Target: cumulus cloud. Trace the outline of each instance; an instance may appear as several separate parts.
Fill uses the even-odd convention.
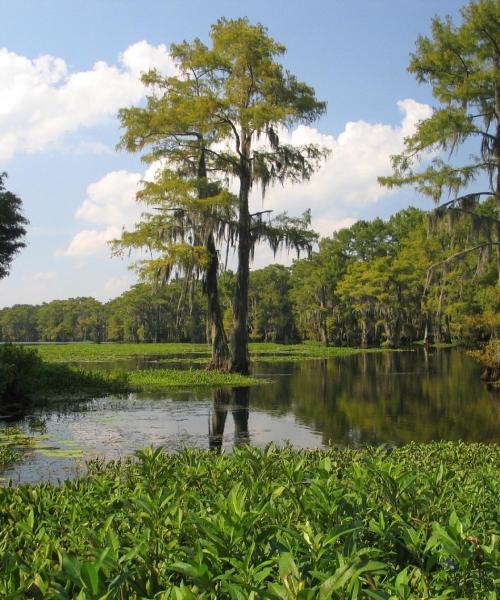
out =
[[[362,121],[348,122],[337,137],[325,134],[312,127],[300,126],[290,132],[281,132],[281,140],[295,145],[313,143],[326,147],[331,151],[329,156],[319,171],[315,173],[309,181],[300,184],[273,187],[268,191],[265,204],[278,212],[286,210],[293,214],[301,213],[305,208],[311,208],[313,217],[313,226],[323,235],[331,235],[333,230],[351,225],[355,220],[362,217],[363,207],[374,203],[394,192],[380,186],[376,177],[391,173],[390,156],[402,151],[404,138],[414,132],[417,123],[431,115],[432,109],[428,105],[419,103],[412,99],[398,101],[398,107],[402,114],[401,123],[395,126],[387,124]],[[252,200],[253,207],[256,211],[263,205],[259,193],[254,193]]]
[[[108,227],[103,230],[85,229],[78,232],[72,239],[67,249],[56,251],[56,255],[61,256],[82,257],[86,257],[102,255],[109,251],[107,243],[111,240],[120,236],[120,227]]]
[[[135,197],[138,184],[141,178],[141,174],[121,170],[108,173],[98,181],[89,185],[87,189],[87,196],[83,203],[77,210],[75,214],[77,219],[99,224],[103,224],[111,226],[122,225],[132,225],[140,213]]]
[[[135,199],[138,184],[141,178],[140,174],[122,170],[108,173],[104,177],[88,186],[85,200],[78,208],[74,214],[77,219],[100,226],[99,228],[87,228],[80,231],[73,237],[68,247],[64,250],[58,250],[55,254],[76,257],[85,257],[109,254],[109,247],[107,242],[120,236],[123,227],[130,228],[140,217],[141,209]]]
[[[46,55],[33,59],[19,55],[4,48],[0,48],[0,160],[7,160],[17,152],[37,152],[57,145],[67,134],[85,127],[100,125],[116,114],[117,110],[124,105],[137,103],[144,96],[145,90],[139,79],[140,73],[154,67],[169,75],[177,71],[165,45],[153,46],[143,40],[127,48],[119,57],[115,66],[99,60],[90,70],[71,73],[66,63],[62,58]],[[102,152],[103,147],[94,143],[80,148],[82,150]]]

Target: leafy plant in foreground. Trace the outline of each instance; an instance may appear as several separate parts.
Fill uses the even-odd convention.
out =
[[[364,598],[385,599],[442,598],[493,599],[499,580],[498,508],[500,447],[479,444],[435,443],[427,445],[411,444],[398,449],[376,448],[361,450],[297,451],[272,447],[262,450],[246,447],[229,456],[190,450],[167,456],[159,448],[138,452],[136,461],[90,465],[89,476],[57,486],[47,484],[0,489],[0,595],[4,598],[76,598],[87,599],[134,598],[267,598],[271,599],[328,598]]]

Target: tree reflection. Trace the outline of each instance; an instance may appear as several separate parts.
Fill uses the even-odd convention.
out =
[[[209,448],[219,453],[222,449],[224,432],[228,410],[231,410],[234,424],[234,446],[240,446],[250,444],[250,437],[248,429],[249,411],[249,403],[250,391],[248,387],[237,387],[235,388],[224,388],[215,390],[213,397],[213,410],[209,419]]]
[[[312,360],[290,365],[288,377],[275,378],[275,383],[251,392],[251,408],[267,411],[272,407],[274,414],[293,415],[296,422],[322,434],[324,443],[351,444],[379,443],[400,444],[410,441],[454,440],[494,442],[498,440],[500,417],[500,392],[489,391],[479,380],[480,367],[463,352],[456,350],[437,350],[421,351],[370,353],[324,360]],[[282,364],[275,367],[282,372],[286,369]]]

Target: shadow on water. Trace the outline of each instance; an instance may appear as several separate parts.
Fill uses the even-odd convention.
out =
[[[479,379],[481,368],[464,353],[456,350],[419,351],[371,353],[326,359],[271,363],[261,362],[255,364],[255,374],[270,379],[273,383],[247,388],[219,389],[201,388],[168,390],[160,392],[101,397],[85,403],[75,403],[38,410],[19,421],[28,430],[28,417],[42,419],[46,425],[44,443],[55,449],[69,447],[73,452],[80,451],[80,459],[51,453],[32,452],[27,454],[25,460],[3,475],[17,481],[58,480],[81,472],[86,458],[116,459],[148,445],[162,445],[170,452],[189,446],[228,451],[241,444],[264,446],[271,442],[282,444],[290,442],[297,447],[323,447],[329,444],[352,446],[383,443],[398,445],[409,441],[454,440],[496,442],[500,440],[500,391],[490,391]],[[149,363],[141,361],[142,368]]]

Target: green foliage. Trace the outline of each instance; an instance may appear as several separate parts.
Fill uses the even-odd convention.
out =
[[[41,361],[36,351],[11,345],[0,345],[0,404],[22,403],[27,401],[27,400],[38,385],[38,376],[41,366]]]
[[[157,369],[133,370],[128,373],[128,380],[133,387],[144,389],[174,387],[223,386],[245,386],[265,383],[265,380],[254,378],[233,373],[227,373],[214,370],[194,369]]]
[[[482,379],[498,386],[500,381],[500,340],[497,338],[491,338],[484,346],[478,350],[472,351],[469,354],[478,361],[485,366],[485,370],[482,375]]]
[[[54,364],[42,361],[37,349],[9,345],[0,345],[0,407],[15,411],[34,401],[45,401],[77,396],[82,397],[127,391],[130,387],[127,376],[121,372],[102,372],[79,369],[63,364]]]
[[[0,173],[0,280],[8,274],[10,265],[14,257],[26,244],[22,241],[26,233],[26,228],[28,221],[22,214],[21,208],[23,203],[19,197],[5,189],[4,179],[7,177],[6,173]]]
[[[479,350],[470,352],[471,355],[485,365],[492,368],[500,369],[500,340],[496,339],[492,339],[486,344],[482,350]]]
[[[280,265],[271,265],[267,267],[250,273],[249,318],[250,338],[256,340],[288,343],[297,340],[297,334],[293,317],[290,295],[290,270]]]
[[[415,184],[420,191],[439,201],[445,189],[451,190],[454,195],[484,172],[489,173],[495,194],[497,182],[494,174],[498,172],[498,149],[495,149],[498,123],[498,101],[500,50],[500,15],[497,0],[474,0],[462,9],[462,22],[456,26],[450,17],[433,19],[431,37],[419,36],[408,70],[415,75],[418,81],[432,85],[432,93],[442,106],[434,111],[431,117],[420,122],[415,133],[405,140],[405,152],[393,158],[394,173],[393,177],[381,178],[382,182],[390,186],[406,183]],[[446,164],[440,157],[433,159],[429,167],[420,172],[414,171],[414,164],[428,151],[443,151],[451,156],[469,139],[479,142],[479,154],[472,156],[470,164]]]
[[[450,17],[433,19],[431,36],[419,36],[408,70],[414,74],[419,82],[430,84],[434,96],[440,104],[430,117],[419,122],[414,133],[406,138],[404,152],[392,157],[393,175],[378,179],[383,184],[393,188],[410,183],[420,192],[431,197],[438,206],[432,214],[434,225],[447,217],[447,224],[454,227],[465,221],[468,226],[468,236],[465,245],[457,252],[451,252],[429,267],[430,274],[437,271],[442,280],[442,289],[446,288],[447,270],[466,260],[469,254],[479,255],[479,262],[490,259],[492,253],[496,253],[494,279],[500,282],[500,12],[498,0],[471,0],[461,11],[462,21],[456,26]],[[479,189],[471,189],[473,182],[489,179],[489,184]],[[486,214],[483,209],[485,198],[493,210]],[[446,193],[453,199],[443,202]]]
[[[134,463],[92,464],[89,476],[56,486],[48,484],[0,489],[0,550],[1,556],[0,593],[4,597],[107,599],[118,598],[267,598],[271,599],[328,598],[368,598],[383,599],[442,598],[493,599],[499,581],[498,508],[500,457],[499,447],[477,444],[435,443],[427,445],[411,444],[398,449],[304,451],[244,448],[229,456],[190,450],[167,456],[160,449],[140,451]]]
[[[77,368],[63,364],[54,364],[43,362],[37,374],[37,387],[30,397],[36,402],[41,402],[45,404],[49,401],[57,401],[63,399],[85,398],[129,391],[130,387],[128,374],[121,370],[103,371]]]
[[[10,466],[13,463],[22,459],[21,449],[29,449],[33,444],[33,437],[23,432],[20,428],[11,426],[7,427],[0,427],[0,469]],[[0,482],[2,479],[0,476]]]

